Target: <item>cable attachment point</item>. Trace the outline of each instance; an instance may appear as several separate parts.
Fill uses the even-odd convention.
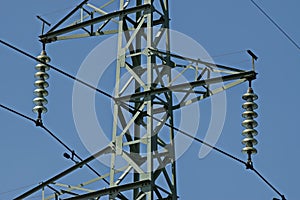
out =
[[[74,158],[75,156],[76,155],[74,150],[72,150],[71,153],[71,155],[65,152],[63,155],[66,159],[70,159],[71,160],[76,164],[80,163],[74,159],[76,158]],[[80,169],[82,167],[81,165]]]
[[[244,135],[245,137],[242,141],[242,142],[246,147],[242,148],[242,152],[248,154],[248,157],[247,168],[253,168],[251,159],[251,155],[257,153],[257,151],[253,146],[257,144],[258,143],[256,139],[254,137],[259,133],[253,128],[257,127],[258,123],[254,120],[258,115],[254,110],[258,108],[258,106],[254,101],[258,99],[258,96],[254,93],[250,83],[249,82],[249,87],[247,91],[242,97],[246,101],[242,106],[245,110],[242,115],[242,117],[246,119],[242,122],[242,126],[246,128],[245,129],[242,133],[243,137]]]
[[[246,169],[250,169],[253,170],[254,169],[253,164],[251,157],[251,152],[248,152],[248,159],[246,165]]]
[[[38,111],[38,119],[37,117],[35,124],[36,122],[36,126],[42,126],[43,124],[41,116],[42,112],[42,111],[40,108]]]
[[[47,112],[47,108],[45,106],[48,102],[46,98],[44,97],[48,96],[48,92],[46,89],[49,85],[47,81],[46,81],[49,77],[49,76],[46,72],[51,68],[45,64],[43,63],[47,63],[50,62],[50,58],[46,54],[45,50],[42,50],[41,54],[36,58],[42,61],[35,66],[35,67],[37,71],[35,74],[36,79],[37,79],[34,84],[37,87],[34,91],[35,96],[36,96],[33,100],[33,101],[35,105],[33,109],[33,112],[38,114],[38,117],[36,121],[36,126],[41,126],[42,124],[42,119],[41,115]]]

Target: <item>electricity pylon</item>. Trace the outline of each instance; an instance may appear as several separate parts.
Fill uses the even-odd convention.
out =
[[[256,73],[252,70],[246,71],[202,61],[196,58],[189,58],[170,52],[169,11],[168,0],[142,0],[128,1],[120,0],[118,11],[107,12],[102,9],[114,1],[113,0],[100,7],[89,0],[85,0],[45,33],[40,36],[40,40],[44,45],[62,40],[98,36],[109,34],[117,34],[118,38],[115,87],[114,96],[114,108],[112,140],[108,147],[16,198],[21,200],[39,190],[43,191],[47,186],[66,187],[66,189],[56,190],[53,195],[42,198],[47,199],[59,198],[64,195],[69,197],[64,199],[99,199],[103,196],[107,196],[111,199],[143,199],[147,200],[160,199],[178,199],[177,193],[176,176],[175,148],[174,139],[175,134],[174,123],[174,111],[190,104],[196,102],[244,82],[255,78]],[[59,184],[57,180],[104,154],[111,154],[110,170],[107,176],[103,176],[76,186]],[[109,187],[104,189],[92,190],[85,188],[89,184],[100,180],[109,176]],[[195,75],[193,81],[172,85],[177,77],[182,75],[188,71]],[[184,93],[183,97],[174,101],[172,95],[177,92]],[[80,13],[80,18],[68,26],[64,26],[68,21],[73,20],[77,13]],[[119,158],[126,163],[120,170],[117,166]],[[225,84],[219,87],[211,87],[221,82]],[[127,111],[132,115],[129,119],[125,117]],[[176,77],[172,77],[174,69],[178,72]],[[117,30],[110,30],[114,25],[117,25]],[[125,76],[126,80],[119,81]]]

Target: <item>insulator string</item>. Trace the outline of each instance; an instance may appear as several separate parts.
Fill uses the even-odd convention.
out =
[[[35,105],[33,109],[33,112],[37,113],[38,117],[36,123],[38,125],[42,124],[42,121],[41,114],[47,112],[47,108],[45,106],[48,102],[46,98],[47,95],[48,97],[48,92],[46,89],[49,85],[47,81],[46,81],[49,77],[48,73],[46,72],[51,68],[43,63],[49,63],[51,59],[47,55],[45,50],[42,50],[41,54],[36,58],[40,61],[35,67],[37,71],[35,74],[35,78],[37,79],[34,84],[37,87],[34,91],[35,96],[36,96],[33,100],[33,101]]]
[[[178,132],[183,134],[192,139],[207,146],[208,146],[222,154],[245,165],[247,168],[249,164],[240,159],[214,146],[209,144],[202,140],[193,136],[192,135],[173,126],[157,118],[146,113],[146,116],[150,117],[159,122],[163,123],[167,126],[172,128]],[[110,98],[117,103],[119,103],[133,109],[137,112],[142,112],[134,107],[119,100],[115,98],[111,95],[106,92],[95,87],[67,73],[62,70],[47,63],[43,63],[56,71],[66,76],[67,77],[72,79],[100,93],[105,96]],[[37,60],[37,58],[22,50],[2,40],[0,40],[0,44],[1,43],[10,48],[34,60]],[[273,185],[271,188],[274,190],[274,189]],[[252,165],[251,167],[253,169],[254,169]],[[275,190],[275,191],[279,191],[277,190]]]
[[[247,91],[242,97],[246,102],[242,105],[242,108],[246,110],[243,112],[242,117],[246,119],[242,122],[242,126],[246,129],[242,131],[242,135],[246,137],[242,140],[242,142],[245,146],[242,150],[242,152],[247,154],[248,156],[248,160],[247,165],[252,165],[251,155],[257,153],[257,149],[253,147],[258,143],[257,140],[253,137],[258,134],[257,130],[255,130],[258,124],[256,120],[255,119],[258,115],[254,110],[258,108],[258,106],[254,101],[258,99],[258,96],[254,93],[252,88],[250,87],[249,87]],[[249,86],[251,86],[250,82]]]

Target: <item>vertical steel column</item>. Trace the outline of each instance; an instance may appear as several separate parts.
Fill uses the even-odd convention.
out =
[[[153,103],[151,97],[146,97],[147,115],[148,115],[146,121],[147,125],[146,129],[147,131],[146,135],[147,141],[147,150],[146,154],[147,158],[147,169],[146,173],[140,175],[142,180],[147,179],[152,181],[151,188],[151,190],[147,192],[147,200],[152,200],[153,198],[153,186],[155,182],[153,175],[153,153],[156,149],[156,142],[155,137],[157,135],[153,135],[153,120],[150,116],[154,115],[153,114]],[[152,9],[151,12],[148,12],[145,14],[147,19],[147,27],[146,31],[147,39],[147,43],[146,48],[148,49],[152,47],[153,33],[152,34],[153,28],[153,22]],[[153,82],[153,67],[154,63],[153,56],[148,55],[147,60],[147,76],[147,84],[145,90],[151,90],[151,89]],[[145,0],[145,3],[150,4],[152,4],[153,0]]]
[[[175,155],[176,153],[175,149],[174,134],[174,129],[170,127],[170,148],[173,153],[171,155],[171,174],[172,172],[171,182],[174,186],[171,190],[171,199],[175,200],[176,198],[177,200],[177,192],[176,171],[176,159]],[[170,46],[170,32],[169,27],[170,29],[169,23],[170,19],[169,14],[169,7],[168,0],[164,0],[163,5],[164,22],[164,26],[166,31],[166,51],[167,53],[171,53]],[[169,124],[174,128],[173,103],[172,91],[168,92],[168,110],[167,110],[169,117]],[[168,83],[172,82],[172,76],[171,67],[169,67],[168,70]],[[169,66],[173,65],[171,63],[171,59],[170,55],[166,55],[166,60],[167,66]]]
[[[142,40],[141,36],[141,32],[140,31],[136,37],[136,53],[140,53],[141,52],[142,44],[141,45]],[[141,136],[141,132],[140,134],[141,129],[139,123],[135,123],[134,126],[134,140],[138,140]],[[138,154],[140,153],[140,146],[139,144],[135,144],[130,150],[132,152]],[[141,55],[137,55],[133,61],[134,62],[135,62],[134,66],[141,66]],[[141,85],[136,79],[134,85],[135,89],[135,91],[136,93],[141,91]],[[134,182],[138,182],[140,179],[140,175],[135,169],[134,171],[134,179],[133,177]],[[135,199],[138,197],[140,189],[135,189],[133,194],[133,198]],[[135,17],[136,22],[142,17],[143,13],[141,12],[137,12],[136,15],[136,19]],[[142,5],[142,0],[136,0],[136,6],[138,6]],[[137,109],[139,108],[139,104],[137,101],[134,106],[136,110]],[[143,120],[140,117],[139,121]]]
[[[117,186],[124,180],[128,181],[128,177],[132,176],[129,181],[135,182],[146,180],[151,180],[150,188],[136,188],[132,190],[132,199],[146,199],[148,200],[165,198],[170,199],[177,199],[176,180],[175,153],[174,140],[174,130],[170,128],[169,135],[160,131],[163,127],[163,123],[154,125],[152,117],[155,113],[153,112],[154,106],[161,106],[155,102],[153,96],[149,95],[130,103],[137,109],[141,110],[142,112],[131,111],[132,119],[125,119],[125,111],[120,103],[114,103],[114,117],[112,139],[112,143],[115,149],[115,153],[111,156],[110,177],[110,186]],[[135,0],[135,6],[146,5],[152,5],[152,10],[140,11],[136,13],[134,22],[125,15],[119,16],[117,65],[116,70],[115,98],[119,98],[131,82],[134,86],[132,93],[151,90],[157,87],[163,87],[167,85],[172,81],[170,64],[171,64],[170,55],[166,56],[164,63],[148,50],[157,47],[158,43],[163,42],[166,51],[170,53],[169,23],[168,0]],[[165,98],[163,107],[166,111],[162,117],[159,117],[173,125],[172,92],[169,91],[164,94]],[[116,164],[118,157],[122,157],[128,164],[128,168],[123,172],[118,171]],[[130,74],[130,78],[121,83],[121,77],[126,73]],[[154,19],[154,11],[159,10],[160,19]],[[128,30],[128,23],[134,23],[135,30]],[[156,182],[159,177],[164,180],[165,185],[160,185]],[[120,0],[120,10],[124,10],[124,0]],[[161,32],[159,36],[154,37],[158,29]],[[116,198],[112,194],[109,198]],[[122,128],[118,127],[121,123]],[[162,138],[159,136],[165,134]],[[130,175],[129,171],[134,173]]]

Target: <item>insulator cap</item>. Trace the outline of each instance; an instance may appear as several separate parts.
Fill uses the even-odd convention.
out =
[[[243,112],[242,116],[245,118],[252,118],[252,119],[257,117],[259,115],[254,111],[248,110],[250,111],[247,111]]]
[[[42,113],[46,113],[47,112],[47,108],[43,106],[39,105],[38,105],[33,108],[33,112],[38,113],[39,113],[40,109]]]
[[[42,63],[39,63],[35,66],[36,70],[41,71],[47,71],[51,68],[50,67]]]
[[[249,110],[254,110],[258,108],[258,105],[256,103],[252,102],[245,102],[242,106],[244,109]]]
[[[246,128],[253,128],[257,127],[258,124],[255,120],[251,119],[246,119],[242,122],[242,126],[244,126]]]
[[[49,103],[48,102],[46,98],[41,97],[37,97],[33,99],[33,102],[37,105],[41,105]]]
[[[253,129],[247,128],[249,129],[245,129],[242,133],[243,135],[248,137],[248,136],[252,135],[250,136],[255,136],[259,133],[254,129]]]
[[[46,72],[40,71],[39,71],[35,73],[35,77],[38,78],[45,80],[49,78],[49,76]]]
[[[50,57],[48,57],[45,50],[42,50],[41,54],[38,56],[37,55],[37,59],[38,59],[44,62],[48,62],[47,63],[51,61]]]
[[[257,144],[258,143],[256,139],[249,137],[245,138],[242,140],[242,143],[246,145],[247,146],[251,146],[251,147]]]
[[[248,154],[248,153],[252,154],[256,154],[257,152],[257,150],[253,147],[244,147],[242,150],[242,152]]]
[[[34,94],[39,97],[43,97],[48,96],[48,91],[42,88],[38,88],[34,90]]]
[[[47,82],[44,80],[36,80],[34,84],[36,87],[41,88],[47,88],[49,86],[48,82]]]
[[[252,100],[253,101],[258,99],[258,96],[254,93],[252,88],[250,86],[247,91],[247,93],[246,93],[241,97],[245,100]]]

